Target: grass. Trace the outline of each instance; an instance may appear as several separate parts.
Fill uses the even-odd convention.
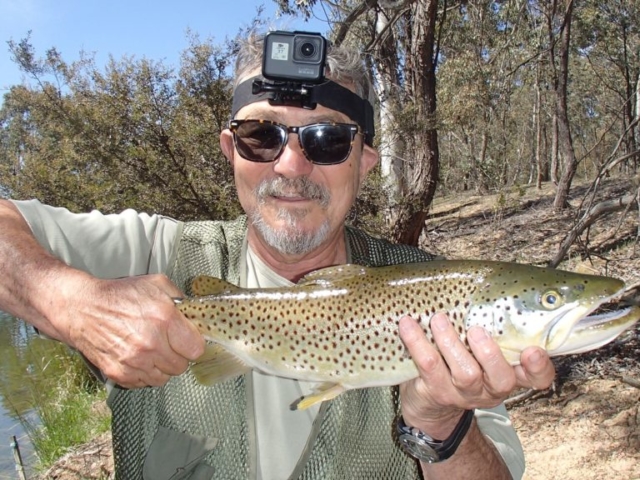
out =
[[[36,422],[22,415],[20,419],[32,443],[38,459],[36,470],[46,470],[58,459],[75,447],[85,443],[110,429],[110,417],[107,407],[102,408],[106,399],[106,392],[87,369],[81,357],[63,345],[57,343],[54,354],[47,357],[38,381],[31,390],[33,409],[37,415]]]

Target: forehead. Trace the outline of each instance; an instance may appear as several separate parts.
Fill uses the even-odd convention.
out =
[[[268,101],[264,100],[247,105],[241,108],[237,113],[236,118],[241,119],[258,119],[269,120],[292,125],[301,125],[313,123],[327,122],[350,123],[354,123],[349,117],[342,113],[328,108],[319,104],[313,110],[289,106],[278,106],[270,105]]]

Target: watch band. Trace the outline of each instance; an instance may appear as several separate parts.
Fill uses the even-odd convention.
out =
[[[466,410],[463,414],[453,431],[447,439],[443,440],[437,440],[416,428],[406,425],[402,417],[398,417],[397,426],[398,439],[407,453],[415,458],[426,463],[435,463],[443,461],[451,457],[456,451],[462,440],[471,426],[474,415],[474,410]]]

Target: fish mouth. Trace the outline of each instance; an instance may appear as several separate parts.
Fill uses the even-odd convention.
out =
[[[546,349],[550,356],[577,354],[596,349],[612,341],[640,319],[640,306],[621,306],[620,301],[622,291],[606,298],[589,308],[585,307],[576,307],[564,313],[552,324],[545,341]]]

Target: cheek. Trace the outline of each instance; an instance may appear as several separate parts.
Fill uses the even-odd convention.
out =
[[[262,177],[265,166],[248,162],[241,160],[235,162],[234,175],[237,193],[241,204],[246,207],[247,203],[254,203],[254,191]]]
[[[356,167],[353,162],[346,163],[341,166],[340,170],[333,173],[330,178],[332,191],[332,195],[334,206],[338,207],[344,210],[348,211],[352,205],[358,192],[359,184],[358,176],[356,173]]]

